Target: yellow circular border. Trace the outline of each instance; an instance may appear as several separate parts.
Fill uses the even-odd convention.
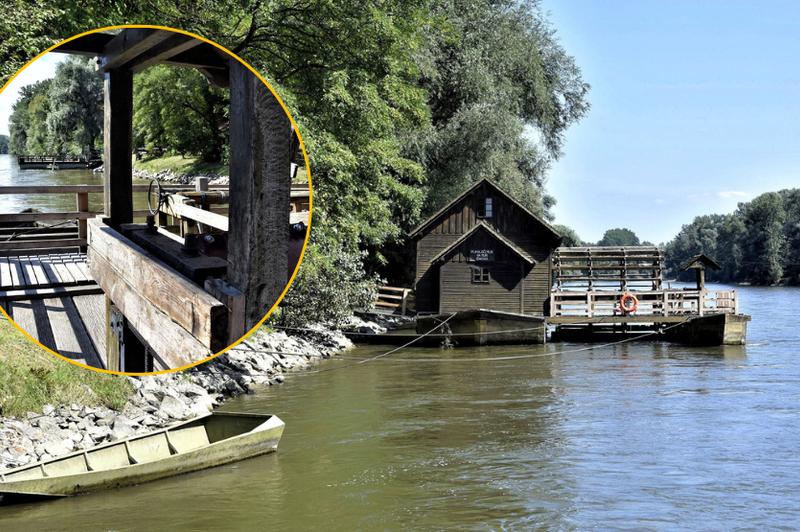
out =
[[[280,97],[265,79],[250,65],[228,49],[201,36],[185,31],[163,26],[151,25],[120,25],[101,28],[79,34],[58,43],[45,50],[29,61],[10,78],[0,90],[1,94],[8,86],[22,71],[44,55],[65,43],[72,41],[83,36],[113,29],[128,29],[133,28],[166,30],[196,38],[217,47],[248,68],[266,85],[278,101],[291,122],[298,138],[305,162],[308,175],[309,189],[309,222],[303,247],[295,269],[280,296],[264,317],[252,328],[236,341],[218,353],[192,364],[157,372],[141,373],[131,373],[112,371],[87,365],[65,357],[43,345],[24,330],[0,307],[0,312],[22,333],[41,348],[71,363],[91,370],[109,374],[129,376],[140,376],[166,374],[191,368],[208,361],[230,350],[256,331],[277,307],[291,286],[302,263],[311,231],[313,211],[313,191],[310,167],[306,150],[297,125]]]

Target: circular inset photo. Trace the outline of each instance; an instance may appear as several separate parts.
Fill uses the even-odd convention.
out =
[[[301,261],[310,225],[311,188],[301,136],[279,97],[253,69],[227,50],[199,36],[162,27],[123,26],[82,34],[58,44],[29,63],[0,91],[0,135],[6,118],[8,134],[0,137],[7,146],[0,156],[0,307],[28,337],[60,357],[101,371],[130,374],[153,373],[188,368],[228,349],[263,322],[284,295]]]

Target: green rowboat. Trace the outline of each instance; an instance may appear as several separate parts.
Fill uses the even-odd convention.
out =
[[[214,412],[155,432],[121,440],[10,470],[0,475],[0,503],[10,503],[22,501],[62,497],[82,493],[136,484],[220,465],[276,451],[285,424],[275,415],[219,412]]]

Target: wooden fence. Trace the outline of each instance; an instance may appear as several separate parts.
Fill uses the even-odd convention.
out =
[[[723,314],[738,314],[738,301],[737,292],[732,290],[668,290],[654,291],[632,291],[638,300],[638,308],[632,315],[639,316],[668,317],[673,316]],[[596,317],[622,315],[618,310],[622,296],[629,292],[617,291],[553,291],[551,295],[550,317]]]

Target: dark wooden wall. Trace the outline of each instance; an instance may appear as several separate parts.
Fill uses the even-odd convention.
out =
[[[466,269],[462,272],[460,267],[443,266],[441,286],[444,298],[440,303],[440,267],[431,264],[431,260],[470,230],[482,220],[536,260],[536,266],[524,268],[524,280],[520,288],[523,293],[523,314],[543,315],[551,286],[551,270],[550,255],[555,244],[550,230],[485,183],[440,214],[438,218],[417,237],[416,303],[418,312],[438,312],[451,307],[450,296],[462,301],[457,310],[465,310],[476,306],[466,306],[468,294],[478,286],[471,283],[471,276],[467,275],[471,266],[482,264],[466,262],[470,244],[475,248],[480,247],[482,241],[470,239],[444,259],[448,262],[462,263]],[[483,264],[492,271],[499,267],[503,277],[508,273],[500,264],[506,257],[516,265],[508,271],[519,271],[521,260],[513,254],[504,250],[503,254],[497,253],[506,246],[479,230],[473,238],[485,238],[496,251],[495,262]],[[489,218],[477,218],[479,200],[487,196],[493,198],[493,216]],[[461,286],[459,294],[444,278],[448,275],[461,276],[468,285]],[[513,312],[521,312],[518,299],[514,310],[494,306],[482,307]],[[487,290],[481,286],[476,291],[481,294]]]

